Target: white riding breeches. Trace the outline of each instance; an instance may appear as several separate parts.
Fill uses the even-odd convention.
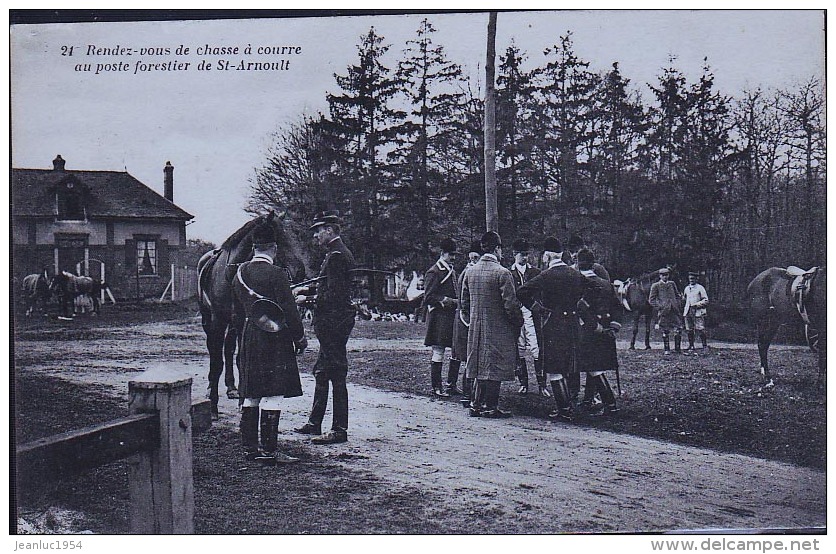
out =
[[[265,410],[280,410],[281,404],[282,396],[269,396],[271,397],[253,398],[245,398],[242,405],[244,407],[259,407]]]
[[[529,309],[522,307],[523,323],[518,340],[518,357],[524,358],[526,350],[530,350],[535,360],[539,358],[539,347],[536,334],[535,326],[532,314]]]
[[[437,346],[432,346],[432,353],[431,362],[444,362],[445,347]]]

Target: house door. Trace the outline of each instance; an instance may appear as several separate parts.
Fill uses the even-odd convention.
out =
[[[57,236],[55,250],[55,263],[57,272],[66,271],[76,275],[76,265],[79,260],[83,260],[87,258],[87,236]]]

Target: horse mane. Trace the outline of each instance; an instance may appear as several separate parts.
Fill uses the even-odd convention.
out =
[[[251,220],[246,223],[226,239],[221,246],[221,249],[227,250],[231,250],[238,246],[252,231],[253,229],[263,221],[267,216],[263,215]]]
[[[644,273],[636,277],[630,277],[629,280],[636,283],[641,283],[654,281],[658,278],[659,274],[659,270],[654,270],[649,272]]]

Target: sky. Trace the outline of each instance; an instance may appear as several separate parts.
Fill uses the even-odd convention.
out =
[[[244,212],[250,180],[264,159],[271,133],[303,116],[327,111],[326,94],[338,92],[333,73],[345,74],[348,66],[355,62],[360,38],[372,25],[391,47],[386,57],[393,68],[407,41],[413,37],[423,16],[428,18],[437,30],[433,41],[444,46],[450,60],[459,63],[474,81],[483,82],[487,13],[185,21],[12,25],[10,36],[12,166],[18,168],[52,168],[51,160],[60,153],[69,169],[126,171],[162,195],[165,161],[174,164],[174,202],[196,217],[187,228],[187,236],[220,243],[251,216]],[[571,30],[576,53],[595,71],[605,71],[617,60],[623,75],[649,99],[648,83],[654,83],[672,55],[690,82],[698,78],[706,56],[719,90],[734,97],[746,89],[791,87],[814,76],[824,80],[824,17],[822,11],[592,10],[588,11],[502,12],[498,15],[497,50],[499,55],[512,41],[527,54],[530,68],[543,63],[543,50],[559,42],[559,36]],[[300,47],[300,52],[289,55],[198,55],[197,48],[243,47]],[[286,71],[219,71],[216,64],[218,60],[287,61]],[[137,63],[190,63],[188,70],[135,72]],[[115,51],[132,47],[133,55],[95,55],[97,49]],[[128,71],[96,71],[97,64],[120,64]],[[142,49],[170,48],[170,55],[153,56]],[[198,63],[205,58],[214,70],[197,70]],[[190,49],[188,55],[176,52],[181,45]],[[91,71],[76,71],[90,63]]]

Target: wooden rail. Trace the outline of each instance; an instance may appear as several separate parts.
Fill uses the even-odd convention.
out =
[[[210,400],[191,402],[191,378],[179,378],[166,373],[148,371],[129,383],[129,408],[131,415],[104,423],[26,443],[16,448],[16,471],[18,496],[24,497],[41,489],[45,485],[126,457],[129,464],[130,516],[132,533],[192,533],[194,529],[193,517],[194,511],[192,466],[192,435],[211,428]]]

